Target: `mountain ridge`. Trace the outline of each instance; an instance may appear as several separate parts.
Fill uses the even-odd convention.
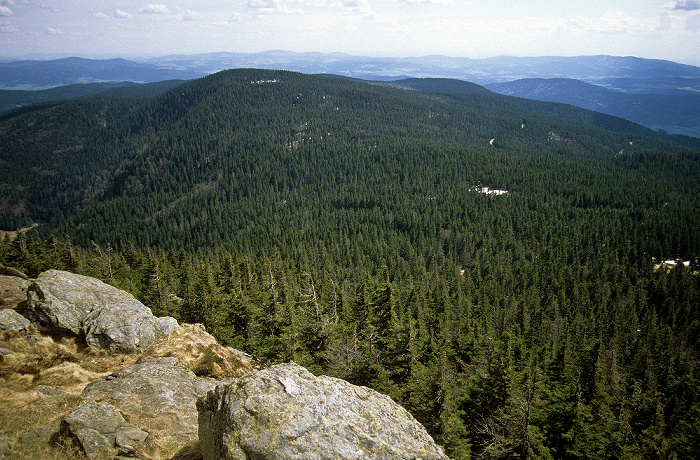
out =
[[[5,140],[0,150],[4,163],[4,226],[19,228],[37,221],[57,224],[71,232],[84,232],[89,207],[134,206],[151,187],[149,211],[137,218],[165,225],[173,210],[199,199],[231,180],[229,186],[243,195],[238,199],[253,199],[252,190],[262,192],[254,171],[265,171],[269,177],[286,176],[287,156],[316,143],[331,154],[365,156],[381,144],[393,145],[400,138],[405,142],[445,145],[456,142],[471,150],[492,147],[513,153],[526,147],[546,151],[552,148],[551,139],[571,139],[557,147],[568,155],[611,156],[627,149],[631,139],[640,145],[676,146],[664,139],[638,136],[659,136],[654,132],[615,118],[549,103],[530,102],[493,94],[476,85],[442,80],[408,80],[415,85],[450,86],[464,91],[442,97],[438,93],[398,90],[356,81],[288,72],[249,69],[226,71],[180,85],[152,98],[130,100],[101,96],[11,111],[0,118],[0,134]],[[332,177],[355,173],[341,155],[340,164],[326,172]],[[109,239],[92,229],[79,238]],[[274,179],[284,185],[299,182],[299,176]],[[237,178],[223,172],[240,169],[242,175]],[[137,217],[124,209],[126,222]],[[68,177],[75,187],[72,191],[65,184]],[[606,125],[619,132],[600,131]],[[266,159],[251,156],[250,149]],[[238,185],[244,176],[248,185]],[[35,174],[22,174],[29,169]]]
[[[144,83],[168,80],[189,80],[232,68],[251,68],[278,69],[313,74],[337,75],[365,80],[390,82],[410,78],[437,78],[467,81],[513,95],[570,104],[624,118],[656,130],[700,137],[700,67],[660,60],[602,55],[569,57],[556,56],[524,57],[501,56],[481,59],[447,57],[438,55],[408,58],[388,58],[357,56],[340,53],[297,53],[280,50],[271,50],[257,53],[236,53],[222,52],[188,55],[178,54],[138,60],[114,59],[97,60],[74,57],[45,61],[18,61],[0,62],[0,111],[38,100],[50,100],[45,94],[6,93],[7,90],[37,90],[81,83],[108,85],[127,84],[118,82]],[[515,87],[530,79],[575,80],[591,85],[584,91],[571,87],[563,91],[577,93],[576,99],[565,93],[543,97]],[[608,94],[608,102],[601,104],[598,87],[630,95]],[[69,94],[96,92],[91,87],[72,89]],[[60,90],[52,90],[58,100],[67,98]]]
[[[329,73],[371,80],[391,80],[400,77],[428,77],[461,79],[483,85],[530,77],[543,78],[567,77],[628,92],[647,93],[691,94],[700,92],[700,67],[660,60],[602,55],[570,57],[551,56],[537,57],[517,57],[503,56],[479,59],[442,56],[430,56],[407,58],[389,58],[358,56],[339,53],[299,53],[278,50],[255,53],[234,53],[224,52],[187,55],[172,55],[136,60],[115,59],[101,60],[74,58],[40,61],[33,60],[0,62],[0,89],[28,89],[22,85],[38,88],[78,82],[80,78],[115,81],[115,72],[130,68],[134,75],[123,80],[138,81],[151,81],[171,79],[191,79],[229,68],[261,68],[297,71],[305,73]],[[18,71],[23,69],[28,75],[18,80]],[[83,76],[76,73],[81,69],[91,72]],[[50,80],[51,71],[56,73],[55,81]],[[66,69],[60,70],[60,64],[68,64]],[[66,78],[72,73],[72,81]]]
[[[648,127],[652,129],[700,137],[700,95],[643,94],[625,93],[594,85],[577,80],[560,78],[556,79],[543,79],[531,78],[487,85],[489,89],[501,94],[545,101],[564,103],[624,118]]]
[[[409,82],[423,90],[388,87],[352,79],[272,70],[239,69],[216,73],[147,98],[97,96],[29,106],[0,115],[0,225],[18,228],[41,222],[33,233],[0,240],[0,262],[33,277],[51,268],[95,276],[129,291],[155,314],[203,324],[219,342],[271,364],[293,360],[316,374],[322,373],[383,392],[408,409],[451,458],[521,457],[562,458],[654,458],[659,456],[693,458],[698,442],[700,328],[698,258],[700,251],[700,149],[622,119],[568,105],[502,96],[466,83],[424,80]]]

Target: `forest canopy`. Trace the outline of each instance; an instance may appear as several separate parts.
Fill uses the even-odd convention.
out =
[[[38,223],[36,230],[0,241],[0,262],[33,276],[51,267],[94,276],[130,292],[159,314],[204,324],[222,343],[248,352],[267,363],[293,360],[312,370],[378,389],[409,409],[453,458],[696,458],[700,437],[700,266],[700,150],[626,127],[626,122],[610,117],[592,123],[589,111],[557,118],[557,104],[545,109],[486,92],[409,91],[332,77],[247,69],[218,73],[148,98],[97,97],[36,105],[0,115],[0,226],[10,230]]]

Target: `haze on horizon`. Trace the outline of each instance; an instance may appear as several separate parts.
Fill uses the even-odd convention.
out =
[[[7,59],[79,56],[96,58],[119,57],[140,57],[225,51],[246,53],[277,49],[301,52],[335,52],[378,57],[402,57],[432,55],[479,58],[502,55],[521,56],[561,55],[566,56],[609,54],[668,60],[700,66],[700,0],[643,0],[636,2],[617,0],[589,0],[585,2],[563,2],[555,0],[501,1],[453,0],[213,0],[205,2],[189,0],[112,0],[108,1],[0,0],[0,58]]]

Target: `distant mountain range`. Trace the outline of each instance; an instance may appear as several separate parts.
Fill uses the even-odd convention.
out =
[[[0,89],[29,90],[46,89],[59,86],[87,83],[124,82],[135,82],[142,83],[176,79],[187,80],[203,76],[199,71],[189,71],[163,68],[155,64],[130,61],[122,59],[94,60],[73,57],[62,59],[43,61],[24,61],[0,62]]]
[[[229,68],[254,68],[298,71],[305,73],[326,73],[370,80],[393,80],[411,77],[428,78],[448,78],[464,80],[484,85],[526,78],[570,78],[616,90],[640,94],[700,94],[700,68],[667,61],[625,57],[602,56],[560,57],[499,57],[478,59],[431,56],[411,58],[380,58],[355,56],[339,53],[296,53],[284,51],[269,51],[258,53],[215,53],[191,55],[171,55],[140,61],[132,61],[121,59],[97,60],[70,58],[47,61],[22,61],[0,62],[0,89],[36,89],[78,83],[117,81],[150,82],[173,79],[193,79]]]
[[[283,51],[269,51],[252,54],[219,53],[196,55],[174,55],[151,59],[148,63],[176,71],[198,71],[203,75],[222,69],[247,67],[291,70],[306,73],[326,73],[370,80],[392,80],[410,77],[429,78],[448,78],[464,80],[483,85],[525,78],[571,78],[612,89],[639,94],[700,94],[700,67],[685,65],[668,61],[644,59],[632,57],[598,56],[564,57],[511,57],[507,56],[479,59],[430,56],[411,58],[379,58],[356,56],[339,53],[294,53]]]
[[[543,101],[566,103],[598,112],[621,117],[648,127],[652,129],[700,137],[700,95],[660,94],[632,94],[612,90],[571,79],[522,79],[509,82],[491,84],[486,87],[501,94]]]
[[[67,89],[68,93],[11,93],[0,91],[0,111],[34,102],[93,94],[104,88],[151,82],[194,79],[228,68],[252,68],[289,70],[312,74],[330,74],[375,81],[394,81],[409,78],[438,78],[472,82],[499,93],[540,100],[566,103],[631,120],[656,130],[664,130],[672,133],[700,136],[700,68],[667,61],[615,56],[547,57],[499,57],[478,59],[431,56],[411,58],[380,58],[355,56],[339,53],[296,53],[284,51],[269,51],[258,53],[213,53],[193,55],[172,55],[137,61],[120,59],[98,60],[69,58],[47,61],[24,61],[0,62],[0,90],[37,90],[77,84],[101,84]]]
[[[155,95],[180,84],[185,80],[165,80],[151,83],[138,84],[130,81],[74,84],[41,90],[0,90],[0,112],[34,103],[63,100],[100,94],[119,97],[143,97]]]

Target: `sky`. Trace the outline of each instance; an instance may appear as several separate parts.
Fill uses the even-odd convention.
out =
[[[478,58],[504,55],[515,56],[572,56],[601,54],[661,59],[700,66],[700,0],[498,0],[152,0],[158,3],[136,0],[0,0],[0,59],[68,57],[104,58],[119,57],[131,58],[227,51],[245,53],[272,50],[335,52],[377,57],[413,57],[431,55]]]

